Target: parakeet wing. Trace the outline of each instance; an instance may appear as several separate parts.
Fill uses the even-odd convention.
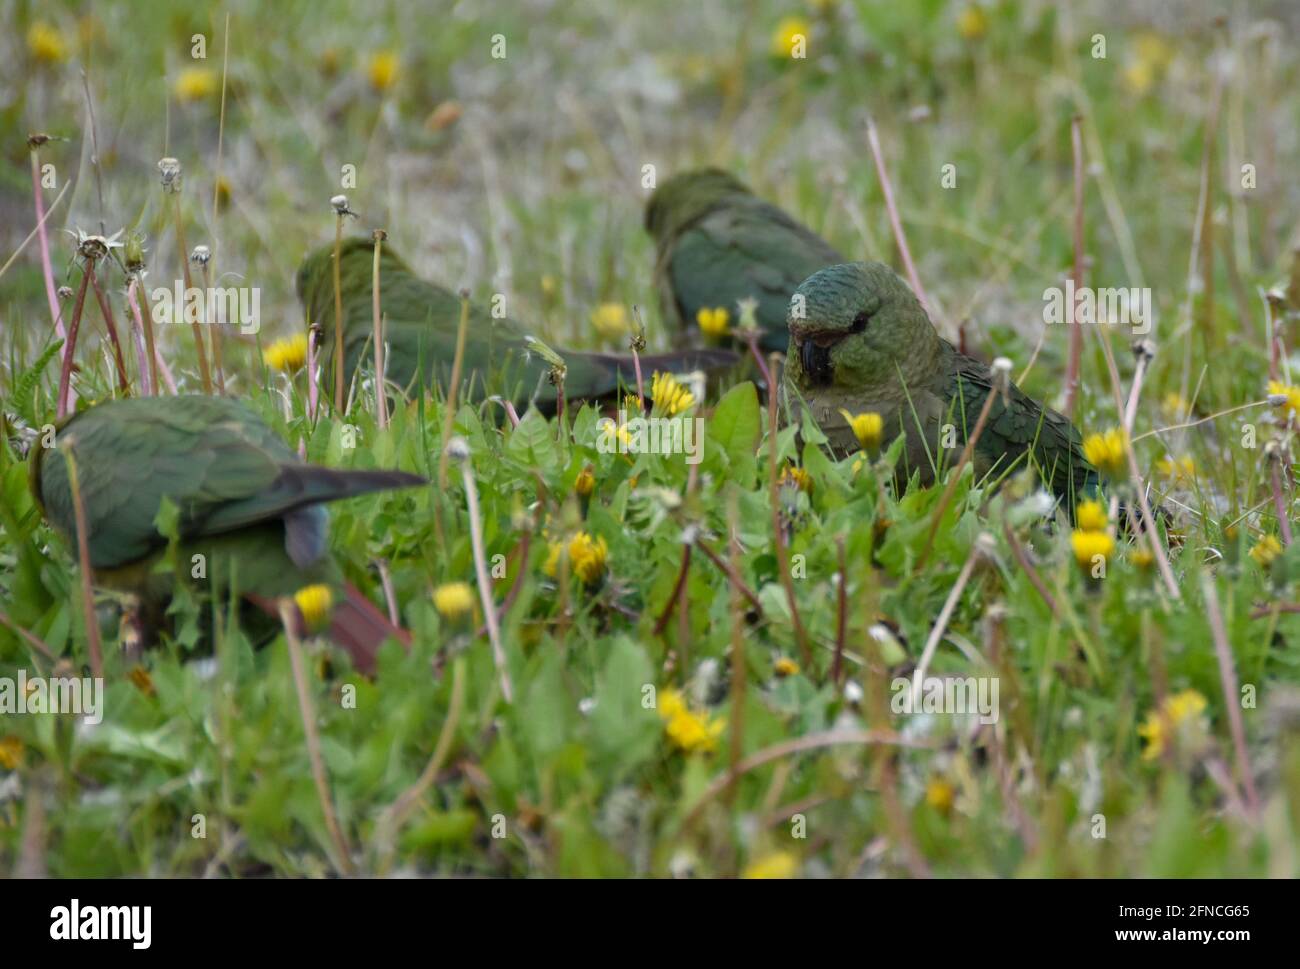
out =
[[[1045,474],[1056,494],[1067,495],[1096,487],[1097,474],[1083,455],[1079,433],[1064,416],[1034,400],[1012,383],[1005,400],[997,392],[993,373],[987,366],[945,345],[948,364],[944,370],[940,392],[944,399],[954,403],[955,418],[965,422],[964,434],[972,432],[988,395],[996,394],[985,428],[975,450],[990,463],[1003,468],[1027,450],[1031,450],[1035,464]]]
[[[244,405],[225,398],[191,396],[171,398],[142,398],[99,405],[74,417],[58,431],[55,448],[37,454],[34,469],[39,498],[51,523],[70,537],[76,535],[76,522],[65,452],[69,447],[75,457],[92,567],[113,568],[138,560],[165,542],[154,523],[164,496],[178,507],[180,535],[187,538],[210,536],[279,518],[298,524],[302,540],[317,549],[323,537],[319,517],[290,514],[314,504],[369,491],[418,483],[418,476],[392,472],[342,471],[305,465],[266,424]]]
[[[664,278],[671,289],[672,302],[682,326],[693,327],[698,309],[725,306],[735,318],[737,301],[749,297],[759,300],[755,318],[763,331],[762,347],[782,352],[789,342],[785,319],[791,295],[803,280],[821,268],[845,261],[828,243],[777,208],[756,200],[718,208],[683,232],[668,250]]]

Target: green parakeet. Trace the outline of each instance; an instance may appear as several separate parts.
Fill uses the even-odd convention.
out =
[[[663,317],[693,340],[698,335],[697,316],[701,309],[725,308],[736,322],[738,301],[749,297],[757,301],[756,321],[762,332],[760,344],[767,352],[784,351],[789,340],[784,317],[791,296],[798,284],[821,268],[846,261],[830,244],[775,206],[753,195],[747,187],[724,171],[709,168],[679,174],[665,181],[652,195],[645,210],[645,227],[656,242],[657,252],[655,275]]]
[[[203,396],[127,398],[103,403],[73,416],[58,429],[54,448],[34,447],[30,465],[32,491],[47,520],[77,548],[77,527],[66,452],[73,453],[86,524],[89,558],[97,583],[139,597],[143,613],[157,620],[175,588],[172,576],[154,570],[168,543],[154,523],[165,497],[176,506],[184,576],[230,588],[274,614],[276,599],[317,583],[332,589],[331,633],[351,654],[358,669],[369,673],[377,650],[387,636],[406,637],[343,579],[327,548],[328,516],[323,503],[373,492],[422,484],[423,477],[396,471],[338,470],[304,464],[256,414],[234,399]]]
[[[382,247],[380,285],[386,349],[385,378],[403,389],[415,383],[422,358],[428,379],[445,391],[453,366],[461,308],[460,298],[446,288],[417,277],[389,246]],[[498,319],[478,306],[471,306],[462,371],[471,399],[490,393],[503,395],[519,406],[532,401],[550,412],[556,407],[556,388],[547,380],[551,365],[526,343],[527,329],[509,318]],[[373,243],[370,239],[352,238],[344,241],[339,254],[346,381],[351,381],[359,361],[373,362]],[[334,307],[333,244],[320,247],[305,258],[297,273],[297,292],[310,323],[320,325],[325,335],[321,343],[324,385],[333,392]],[[555,348],[566,364],[564,390],[567,398],[595,399],[616,394],[620,385],[635,387],[634,365],[631,355],[571,351]],[[654,371],[677,373],[720,370],[736,363],[736,355],[724,350],[697,350],[659,355],[643,355],[639,361],[646,381]]]
[[[795,410],[806,404],[838,453],[847,453],[859,447],[853,429],[842,414],[878,413],[884,420],[884,442],[906,433],[904,475],[919,470],[922,483],[933,483],[936,466],[953,466],[990,393],[997,394],[973,456],[977,475],[1000,474],[1026,454],[1072,515],[1076,495],[1095,494],[1099,475],[1082,454],[1079,434],[1065,417],[1028,397],[1007,379],[1006,397],[997,392],[998,376],[986,365],[963,354],[939,336],[921,304],[904,281],[882,263],[869,262],[836,265],[813,274],[795,289],[788,310],[789,344],[785,372],[786,395]]]

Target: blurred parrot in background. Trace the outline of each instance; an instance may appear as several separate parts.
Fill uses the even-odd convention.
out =
[[[235,400],[220,397],[184,396],[125,399],[103,403],[72,416],[57,430],[54,448],[34,447],[29,467],[31,490],[47,521],[68,539],[76,555],[77,527],[66,452],[73,453],[86,524],[90,564],[98,584],[136,596],[147,630],[162,624],[176,578],[154,569],[169,544],[154,522],[165,497],[177,507],[181,579],[190,580],[194,556],[202,555],[205,582],[229,587],[272,616],[278,616],[278,599],[319,583],[331,588],[330,636],[350,653],[358,671],[371,673],[378,648],[390,635],[405,643],[410,639],[344,579],[328,551],[328,516],[323,503],[369,493],[424,484],[422,477],[398,471],[339,470],[304,464],[254,412]]]
[[[462,300],[450,290],[416,276],[397,253],[385,244],[381,253],[380,291],[385,328],[385,379],[404,389],[416,383],[422,359],[427,379],[446,392],[454,361]],[[537,348],[528,346],[528,330],[513,320],[494,318],[480,307],[471,305],[462,369],[462,381],[468,384],[468,398],[483,398],[486,386],[520,406],[534,401],[547,413],[556,410],[556,388],[547,380],[551,365]],[[353,237],[344,241],[339,254],[346,381],[350,384],[363,355],[373,361],[373,241]],[[334,316],[333,244],[320,247],[305,258],[297,273],[296,288],[309,324],[320,324],[324,335],[320,342],[323,384],[333,393]],[[569,399],[596,399],[616,395],[620,386],[636,387],[632,355],[555,349],[565,363],[564,392]],[[737,355],[725,350],[691,350],[640,356],[640,365],[646,382],[654,371],[673,373],[722,370],[737,363]]]
[[[882,417],[885,444],[906,433],[903,476],[919,471],[922,484],[934,482],[936,465],[953,466],[989,395],[997,394],[973,454],[976,476],[1001,475],[1026,453],[1055,495],[1066,500],[1066,512],[1072,515],[1076,496],[1094,497],[1100,484],[1098,473],[1082,454],[1079,434],[1067,418],[1027,396],[1005,377],[1005,396],[999,390],[999,376],[988,366],[963,354],[939,336],[922,305],[904,281],[883,263],[861,262],[826,267],[801,283],[791,297],[788,314],[789,344],[785,369],[785,393],[794,413],[807,405],[836,452],[842,456],[860,446],[848,416],[874,412]],[[944,424],[952,424],[951,441],[945,441]]]
[[[760,344],[765,352],[784,352],[789,340],[785,312],[795,288],[816,270],[846,261],[831,245],[777,207],[753,195],[747,187],[726,172],[710,168],[677,174],[658,187],[647,203],[644,223],[657,247],[655,279],[665,324],[678,329],[684,340],[699,341],[698,314],[724,308],[734,322],[737,318],[737,302],[748,297],[757,301],[756,321],[761,331]]]

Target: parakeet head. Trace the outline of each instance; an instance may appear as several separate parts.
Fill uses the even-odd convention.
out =
[[[867,389],[897,383],[900,376],[910,385],[931,375],[941,342],[926,312],[907,284],[885,264],[874,262],[840,264],[820,270],[801,283],[793,295],[786,315],[791,340],[787,356],[787,373],[799,386],[812,389],[831,386]]]
[[[674,237],[683,229],[716,207],[720,201],[730,196],[752,194],[746,186],[727,172],[714,168],[707,168],[677,174],[661,184],[650,197],[646,207],[644,226],[658,244]]]

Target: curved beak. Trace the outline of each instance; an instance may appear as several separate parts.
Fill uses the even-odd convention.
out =
[[[832,340],[805,338],[798,346],[801,365],[805,373],[813,384],[821,386],[829,385],[833,378],[833,365],[830,352],[839,339]]]

